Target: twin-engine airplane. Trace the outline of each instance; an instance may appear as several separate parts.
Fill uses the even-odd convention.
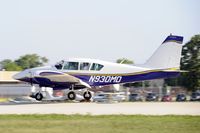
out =
[[[74,100],[76,97],[76,90],[81,89],[86,89],[83,96],[87,101],[92,97],[91,93],[88,89],[95,86],[101,86],[115,84],[134,82],[163,78],[175,77],[179,75],[180,71],[180,63],[182,47],[183,37],[180,36],[170,35],[164,41],[161,45],[155,52],[147,61],[147,62],[142,65],[136,65],[134,66],[130,65],[120,64],[109,62],[93,59],[82,59],[76,58],[64,60],[53,66],[39,67],[25,70],[13,76],[13,78],[22,81],[30,83],[32,85],[37,85],[40,87],[50,87],[56,90],[66,89],[70,90],[67,95],[69,100]],[[43,96],[39,91],[34,97],[38,100],[42,100]]]

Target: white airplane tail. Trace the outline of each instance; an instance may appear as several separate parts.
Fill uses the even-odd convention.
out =
[[[183,37],[181,36],[177,36],[171,35],[167,37],[161,45],[155,52],[147,61],[144,65],[146,67],[160,69],[166,69],[171,68],[178,69],[180,68],[180,64],[182,48]]]

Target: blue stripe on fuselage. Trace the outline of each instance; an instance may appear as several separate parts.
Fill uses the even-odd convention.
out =
[[[125,83],[130,82],[134,82],[146,80],[150,80],[154,79],[165,78],[175,77],[179,75],[180,72],[175,71],[173,72],[166,72],[161,71],[157,72],[152,72],[140,74],[134,75],[122,75],[112,76],[104,75],[106,76],[101,75],[97,76],[99,75],[91,76],[93,75],[72,75],[74,76],[89,84],[91,86],[99,86],[113,84]]]

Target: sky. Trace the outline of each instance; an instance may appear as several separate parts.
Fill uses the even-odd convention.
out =
[[[200,34],[200,0],[0,0],[0,60],[7,59],[16,59],[23,55],[36,53],[41,56],[45,56],[50,60],[49,64],[54,64],[60,60],[75,57],[100,59],[110,61],[116,61],[116,59],[124,57],[134,61],[137,64],[141,64],[145,62],[159,46],[170,33],[178,35],[184,36],[184,43],[188,42],[193,35]]]

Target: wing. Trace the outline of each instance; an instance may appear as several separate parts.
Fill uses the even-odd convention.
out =
[[[48,79],[53,82],[60,82],[71,83],[77,85],[82,85],[88,88],[91,88],[91,86],[87,83],[76,77],[62,72],[52,71],[43,71],[39,73],[39,77],[42,77]]]

